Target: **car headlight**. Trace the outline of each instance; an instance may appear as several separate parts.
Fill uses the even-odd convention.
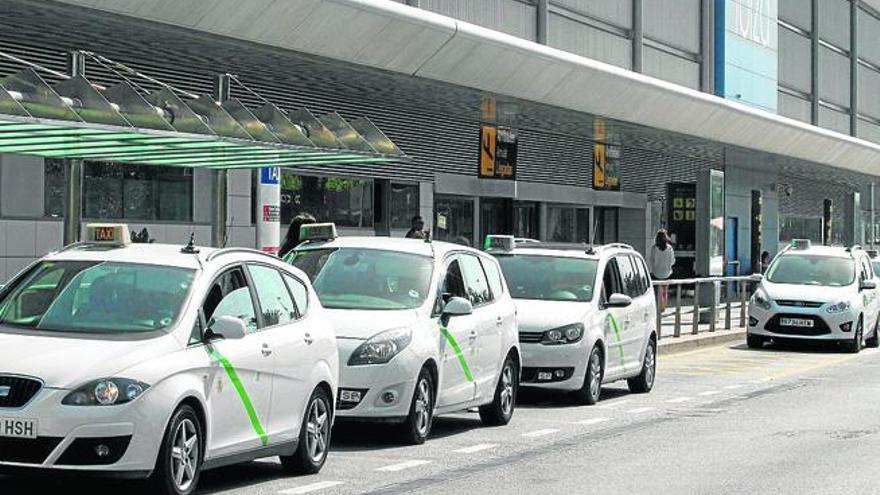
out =
[[[399,328],[380,333],[372,337],[358,347],[350,357],[348,363],[349,366],[376,364],[383,364],[387,363],[395,356],[408,346],[412,339],[412,332],[410,328]]]
[[[88,383],[72,391],[62,400],[62,404],[76,406],[107,406],[124,404],[133,401],[143,394],[150,386],[146,384],[135,380],[120,378],[105,378]]]
[[[768,299],[762,290],[757,290],[752,297],[752,303],[765,310],[770,310],[772,306],[769,297]]]
[[[584,332],[584,325],[581,323],[577,323],[548,330],[543,333],[542,344],[549,345],[571,344],[579,341],[582,339]]]
[[[844,301],[842,301],[831,305],[826,308],[826,312],[831,314],[835,314],[845,312],[851,308],[851,303]]]

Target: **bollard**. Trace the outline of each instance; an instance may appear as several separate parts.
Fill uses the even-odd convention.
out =
[[[657,338],[659,341],[662,337],[662,311],[659,302],[660,301],[659,292],[662,290],[663,286],[655,286],[655,301],[657,301],[656,308],[656,331]]]
[[[710,312],[709,332],[715,332],[716,330],[717,311],[716,296],[716,291],[720,284],[713,282],[710,285],[711,289],[710,298],[711,303]]]
[[[693,309],[692,334],[697,335],[699,331],[699,298],[700,286],[699,282],[695,281],[694,284],[694,296]]]
[[[732,303],[730,295],[730,287],[728,284],[728,289],[729,290],[725,291],[726,295],[725,320],[724,330],[731,330],[731,313],[732,309],[731,305]]]
[[[681,337],[681,300],[682,284],[676,284],[676,299],[675,318],[674,331],[674,337]]]
[[[747,281],[739,281],[740,295],[740,327],[746,327],[746,293]]]

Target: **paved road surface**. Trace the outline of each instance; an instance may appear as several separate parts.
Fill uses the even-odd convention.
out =
[[[432,438],[423,446],[409,447],[395,444],[387,427],[340,427],[335,433],[333,452],[323,472],[315,477],[286,478],[276,460],[260,461],[205,474],[201,493],[230,495],[324,493],[331,494],[380,493],[468,494],[605,493],[789,493],[798,495],[824,493],[877,493],[880,476],[880,353],[873,349],[854,356],[827,347],[772,347],[756,352],[738,344],[661,357],[657,386],[651,395],[629,395],[623,383],[605,387],[602,402],[594,407],[578,407],[553,394],[524,394],[511,426],[485,429],[473,412],[439,418]],[[66,492],[118,493],[131,487],[128,483],[103,484],[0,478],[2,494]]]

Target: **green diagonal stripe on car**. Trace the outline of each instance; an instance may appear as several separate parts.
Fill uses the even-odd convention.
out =
[[[621,367],[624,367],[625,363],[624,356],[624,350],[622,346],[620,334],[618,324],[616,319],[613,314],[609,312],[608,317],[609,321],[615,336],[616,341],[618,345],[619,357]]]
[[[268,441],[268,436],[262,426],[253,404],[234,367],[228,359],[210,346],[205,347],[210,356],[218,361],[225,370],[239,397],[255,432],[259,437],[263,445],[267,445]]]
[[[467,380],[472,382],[473,378],[467,362],[459,345],[447,328],[441,323],[439,326],[441,332],[454,351],[464,374]]]

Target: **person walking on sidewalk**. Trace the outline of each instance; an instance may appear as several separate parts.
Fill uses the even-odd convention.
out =
[[[666,280],[670,278],[672,274],[672,268],[675,262],[675,255],[666,229],[661,229],[656,233],[655,242],[650,251],[648,261],[651,274],[654,280]],[[668,300],[668,286],[663,285],[657,287],[656,293],[658,308],[662,312],[666,309]]]

